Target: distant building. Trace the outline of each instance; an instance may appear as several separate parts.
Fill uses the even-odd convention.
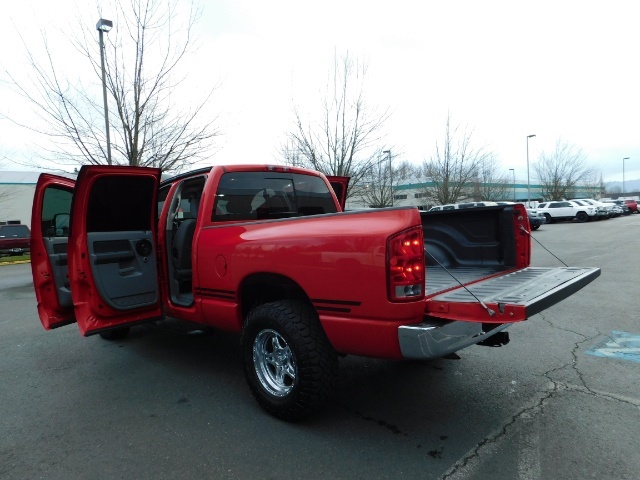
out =
[[[74,178],[74,175],[63,172],[5,171],[0,171],[0,222],[18,222],[31,227],[31,213],[35,189],[40,173],[51,173],[62,176]]]
[[[436,204],[428,198],[427,191],[433,185],[430,181],[420,183],[410,183],[395,185],[393,186],[394,194],[393,206],[414,206],[422,210],[427,210]],[[541,194],[542,186],[538,184],[530,184],[528,189],[526,183],[518,183],[514,184],[509,184],[505,189],[505,198],[493,199],[500,201],[513,201],[526,204],[529,199],[533,207],[540,202],[547,200]],[[593,187],[575,186],[573,198],[597,198],[601,195],[594,195]],[[347,205],[347,209],[364,208],[368,207],[362,199],[355,196],[349,198]],[[473,194],[468,197],[459,198],[458,202],[487,200],[482,198],[476,198]]]

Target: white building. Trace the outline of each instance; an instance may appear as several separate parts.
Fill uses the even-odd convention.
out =
[[[40,173],[52,173],[56,175],[74,178],[75,176],[67,173],[57,172],[19,171],[0,171],[0,222],[18,222],[31,227],[31,214],[35,189]]]

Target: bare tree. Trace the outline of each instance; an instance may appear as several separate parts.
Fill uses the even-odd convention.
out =
[[[211,97],[214,87],[193,108],[186,108],[176,99],[176,91],[187,75],[180,67],[188,53],[192,53],[193,27],[200,14],[193,4],[184,13],[176,0],[114,0],[114,28],[106,35],[105,54],[106,83],[108,92],[114,164],[158,167],[164,170],[179,170],[200,160],[211,150],[214,138],[218,133],[214,126],[216,118],[206,117],[205,107]],[[85,60],[93,75],[93,83],[67,78],[56,67],[59,63],[43,31],[44,59],[38,57],[23,40],[31,70],[31,84],[25,84],[11,72],[5,71],[14,89],[31,103],[44,121],[42,125],[25,124],[15,119],[9,119],[49,139],[45,147],[47,159],[64,164],[106,164],[107,160],[102,90],[95,86],[102,83],[101,76],[100,52],[92,22],[81,21],[78,38],[68,38],[69,46]]]
[[[436,150],[430,160],[423,162],[421,170],[422,175],[426,181],[426,186],[422,190],[427,199],[437,204],[455,203],[462,199],[474,197],[474,193],[479,196],[480,168],[491,155],[482,147],[475,147],[472,143],[472,131],[464,130],[459,132],[460,126],[451,127],[451,114],[447,116],[444,138],[442,144],[436,143]]]
[[[594,175],[594,170],[586,164],[586,158],[580,149],[557,139],[555,150],[551,152],[542,152],[538,160],[533,164],[533,168],[537,175],[541,189],[540,194],[546,200],[560,200],[574,197],[576,193],[576,187],[578,183],[585,180]]]
[[[588,198],[592,198],[596,199],[605,196],[606,187],[604,181],[602,174],[593,170],[592,170],[590,174],[586,175],[584,179],[581,182],[580,189],[580,193]]]
[[[379,111],[368,104],[365,99],[364,83],[367,69],[365,65],[351,58],[347,54],[341,57],[335,54],[333,67],[330,72],[326,90],[321,102],[321,119],[316,122],[304,115],[298,106],[294,106],[294,122],[293,129],[287,133],[287,141],[280,151],[286,162],[315,169],[329,175],[341,175],[351,177],[351,197],[379,159],[383,149],[379,146],[383,141],[382,129],[389,116],[388,108]]]
[[[475,198],[479,201],[483,200],[488,201],[494,201],[505,200],[513,197],[509,193],[511,187],[513,186],[507,174],[503,172],[502,166],[493,154],[487,154],[481,161],[478,168],[479,194]]]
[[[396,187],[402,184],[408,179],[415,176],[415,167],[407,161],[402,162],[397,165],[393,165],[393,154],[390,159],[384,155],[381,160],[374,164],[362,178],[361,183],[355,188],[352,196],[360,199],[363,205],[373,208],[380,208],[394,205],[394,201],[393,196],[397,194]]]

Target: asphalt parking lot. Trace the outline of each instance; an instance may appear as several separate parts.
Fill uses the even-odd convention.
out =
[[[127,339],[110,343],[98,337],[82,338],[74,325],[46,332],[38,320],[29,264],[0,266],[0,479],[204,479],[398,479],[639,479],[640,472],[640,324],[638,318],[640,214],[584,224],[562,223],[543,226],[532,235],[545,246],[534,243],[533,265],[543,266],[600,266],[602,277],[567,300],[510,329],[511,343],[503,348],[471,347],[460,352],[460,359],[404,363],[349,357],[341,360],[340,383],[334,399],[320,414],[298,425],[285,423],[265,415],[253,399],[242,375],[238,337],[222,333],[204,334],[171,320],[154,326],[136,327]]]

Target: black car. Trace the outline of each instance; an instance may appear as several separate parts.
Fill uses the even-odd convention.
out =
[[[536,230],[545,222],[543,217],[535,216],[532,213],[528,212],[528,216],[530,225],[532,230]]]

